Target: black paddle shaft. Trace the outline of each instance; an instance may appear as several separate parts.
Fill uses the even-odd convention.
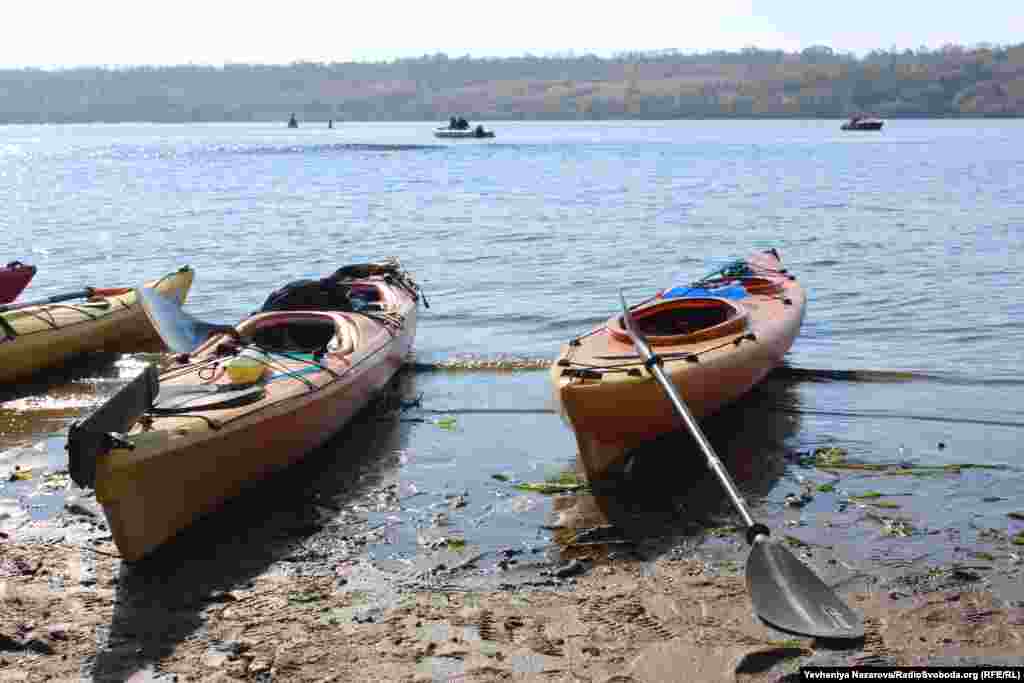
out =
[[[44,305],[82,298],[88,299],[94,295],[95,291],[92,287],[88,287],[78,291],[55,295],[37,300],[0,305],[0,313],[16,310],[29,307]]]

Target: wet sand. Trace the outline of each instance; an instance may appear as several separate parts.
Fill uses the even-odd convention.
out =
[[[1004,470],[950,470],[923,479],[869,470],[833,470],[808,464],[804,446],[817,444],[802,410],[800,386],[787,379],[771,382],[705,427],[760,521],[865,617],[869,633],[862,642],[820,642],[775,630],[754,617],[742,575],[747,551],[725,499],[683,435],[673,435],[643,449],[628,481],[551,496],[518,490],[515,481],[538,481],[573,468],[571,435],[549,410],[544,376],[538,373],[412,374],[391,403],[364,415],[328,446],[189,529],[143,562],[122,564],[93,498],[62,479],[62,432],[68,422],[134,371],[88,371],[86,382],[5,401],[4,471],[20,463],[33,465],[33,478],[4,484],[0,546],[0,680],[293,680],[386,681],[513,680],[576,681],[781,680],[807,664],[1021,663],[1024,605],[1019,522],[997,507],[1016,503],[1000,496],[969,536],[960,525],[935,523],[918,511],[937,501],[905,494],[922,489],[995,490],[1013,488]],[[802,489],[815,492],[801,508],[782,504],[782,494]]]
[[[865,590],[839,587],[841,595],[865,615],[868,635],[860,642],[824,642],[775,631],[752,616],[743,578],[724,561],[710,562],[669,554],[653,559],[626,557],[562,578],[533,569],[513,571],[509,581],[475,589],[471,564],[419,574],[383,570],[362,559],[339,565],[328,575],[297,575],[269,568],[238,582],[193,576],[189,570],[127,570],[106,553],[115,550],[102,542],[85,551],[62,544],[7,544],[3,545],[3,609],[0,621],[0,675],[5,680],[81,680],[496,681],[501,680],[654,682],[688,680],[784,681],[802,665],[1023,664],[1024,608],[1008,606],[966,574],[903,575]]]

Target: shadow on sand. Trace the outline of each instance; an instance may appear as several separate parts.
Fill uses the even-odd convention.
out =
[[[149,556],[136,563],[118,563],[117,594],[109,633],[100,634],[95,661],[85,663],[83,670],[97,681],[121,681],[170,653],[176,645],[204,628],[204,608],[229,599],[227,591],[248,587],[255,578],[301,550],[304,543],[330,523],[323,511],[342,509],[393,474],[400,467],[396,453],[408,435],[398,419],[380,419],[381,402],[364,411],[327,443],[307,456],[304,461],[257,484],[213,514],[196,523]],[[404,375],[389,397],[402,394]],[[331,534],[343,542],[343,535]]]

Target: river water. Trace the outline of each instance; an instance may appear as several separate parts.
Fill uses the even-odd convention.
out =
[[[397,255],[423,286],[431,307],[421,312],[416,361],[424,365],[460,360],[552,359],[561,343],[599,323],[614,312],[620,287],[634,300],[705,274],[729,259],[774,246],[810,295],[805,323],[782,371],[711,426],[714,439],[758,513],[803,539],[833,544],[850,556],[900,552],[937,561],[960,558],[981,529],[1006,530],[1024,487],[1024,383],[1021,342],[1024,337],[1024,245],[1024,121],[891,121],[881,133],[840,132],[838,121],[494,122],[495,140],[442,142],[431,137],[432,123],[304,123],[296,131],[277,124],[6,126],[0,134],[0,259],[32,262],[40,268],[24,299],[80,288],[136,284],[189,263],[198,273],[186,308],[203,320],[231,322],[258,308],[268,293],[293,278],[322,276],[347,263]],[[396,526],[381,553],[415,554],[417,534],[443,508],[453,529],[482,549],[549,543],[553,498],[518,492],[492,474],[533,481],[572,466],[576,444],[552,409],[546,372],[416,371],[406,382],[406,398],[423,396],[404,422],[366,422],[318,456],[317,477],[329,481],[332,464],[358,460],[360,475],[326,494],[361,487],[360,481],[393,482],[410,497],[403,510],[411,524]],[[6,388],[0,411],[0,475],[22,463],[44,473],[64,466],[63,437],[68,424],[141,369],[144,358],[87,364],[45,383]],[[870,463],[1006,465],[930,476],[881,477],[862,471],[827,472],[800,462],[797,453],[829,446],[845,448],[849,460]],[[15,530],[51,517],[61,497],[40,487],[40,478],[0,485],[0,525]],[[686,443],[657,447],[643,459],[649,469],[688,460],[673,500],[694,498],[695,486],[715,487]],[[806,481],[836,485],[799,510],[781,501]],[[912,536],[891,536],[877,517],[912,520]],[[849,497],[879,492],[896,507],[873,509]],[[269,484],[270,499],[304,496],[302,485],[281,491]],[[468,494],[466,507],[449,506],[454,494]],[[729,517],[720,500],[711,517]]]

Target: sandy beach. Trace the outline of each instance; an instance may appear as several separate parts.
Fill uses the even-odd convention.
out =
[[[1024,664],[1024,589],[1019,512],[996,525],[975,527],[969,536],[907,504],[909,491],[1002,478],[1004,469],[865,465],[839,447],[797,453],[788,448],[793,416],[763,410],[790,385],[769,385],[706,426],[747,495],[759,500],[757,518],[865,618],[867,636],[859,642],[824,642],[776,630],[754,616],[744,577],[747,548],[715,480],[695,457],[686,457],[687,435],[672,436],[641,453],[631,479],[607,490],[573,485],[552,495],[524,489],[521,480],[554,471],[544,460],[528,470],[533,451],[517,450],[516,432],[529,422],[535,443],[552,443],[567,436],[552,414],[445,410],[443,389],[483,387],[452,376],[416,376],[403,395],[410,407],[368,412],[323,450],[202,520],[140,563],[122,563],[93,495],[72,485],[60,468],[59,436],[43,451],[15,446],[10,480],[1,484],[19,503],[0,510],[0,681],[530,681],[659,682],[692,680],[791,681],[808,665]],[[800,507],[760,499],[787,470],[813,499]],[[543,388],[535,373],[503,376],[502,382],[526,397]],[[745,424],[757,440],[736,436],[734,424]],[[424,406],[415,386],[438,394]]]
[[[578,543],[559,567],[515,549],[489,559],[463,549],[440,548],[413,564],[374,560],[364,550],[376,531],[351,526],[345,538],[363,550],[341,559],[288,540],[289,531],[310,523],[297,516],[260,532],[280,541],[254,547],[248,538],[218,547],[195,536],[133,566],[122,563],[86,503],[58,524],[69,533],[43,540],[0,539],[0,680],[7,681],[573,681],[658,683],[672,681],[792,681],[805,665],[1024,664],[1024,619],[1019,563],[992,574],[959,566],[850,569],[825,546],[793,549],[865,617],[866,637],[860,641],[824,642],[777,631],[753,615],[743,576],[744,546],[737,537],[710,535],[694,548],[659,549],[643,543]],[[572,496],[564,496],[563,520],[579,512]],[[1013,553],[1009,538],[993,542],[993,553]]]

